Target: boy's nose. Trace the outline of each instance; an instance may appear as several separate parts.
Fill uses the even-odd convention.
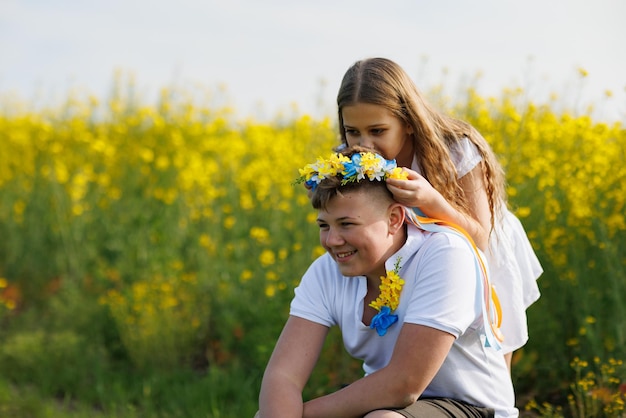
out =
[[[327,233],[325,242],[327,246],[331,247],[333,246],[342,245],[344,241],[343,240],[339,234],[331,228]]]

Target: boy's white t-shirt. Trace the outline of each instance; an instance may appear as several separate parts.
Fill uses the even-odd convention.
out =
[[[518,412],[514,405],[514,392],[508,369],[500,352],[484,346],[481,299],[475,277],[474,256],[463,239],[453,234],[424,232],[409,224],[407,241],[400,251],[386,262],[386,270],[392,270],[397,258],[401,257],[399,274],[405,282],[400,298],[400,303],[394,314],[398,315],[399,321],[388,329],[386,336],[379,336],[376,331],[362,323],[363,301],[367,290],[366,277],[342,277],[334,260],[327,254],[320,256],[308,269],[295,291],[290,314],[330,327],[336,325],[340,327],[346,349],[353,357],[363,360],[364,371],[368,374],[387,366],[403,323],[424,325],[453,334],[456,339],[446,359],[421,397],[448,397],[496,410],[496,417],[518,417]]]

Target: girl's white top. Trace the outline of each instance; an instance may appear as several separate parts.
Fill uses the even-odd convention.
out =
[[[490,268],[490,281],[496,289],[502,308],[502,320],[501,331],[505,337],[501,347],[504,353],[511,352],[525,345],[529,338],[528,333],[526,310],[529,306],[539,299],[540,293],[537,281],[543,270],[520,221],[508,208],[503,207],[500,215],[491,234],[489,242],[489,249],[485,252]],[[480,163],[482,159],[475,145],[466,137],[453,146],[450,151],[459,178],[464,176]],[[411,169],[421,174],[421,169],[414,158]]]

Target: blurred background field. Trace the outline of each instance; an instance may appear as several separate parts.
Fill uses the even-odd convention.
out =
[[[135,94],[133,83],[120,78],[107,98],[69,91],[63,104],[48,109],[4,95],[0,103],[0,417],[253,417],[262,372],[284,322],[294,287],[311,261],[321,253],[312,209],[302,187],[292,185],[298,168],[337,145],[336,120],[300,114],[296,108],[267,121],[240,118],[236,109],[215,105],[213,94],[164,89],[156,102],[147,103]],[[427,92],[435,104],[472,123],[489,141],[507,172],[509,203],[524,224],[545,270],[539,281],[542,298],[529,309],[530,342],[514,356],[513,374],[521,416],[623,417],[626,394],[626,174],[626,129],[622,123],[593,120],[590,109],[569,109],[560,102],[532,103],[522,89],[506,89],[497,97],[483,97],[468,85],[455,100],[441,87]],[[319,395],[359,376],[361,366],[344,354],[337,333],[333,333],[305,396]]]

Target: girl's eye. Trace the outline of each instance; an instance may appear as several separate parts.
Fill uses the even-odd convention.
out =
[[[376,135],[376,136],[380,135],[384,133],[384,129],[374,129],[371,131],[372,135]]]
[[[358,135],[358,131],[353,129],[345,129],[345,134],[348,136],[353,136]]]

